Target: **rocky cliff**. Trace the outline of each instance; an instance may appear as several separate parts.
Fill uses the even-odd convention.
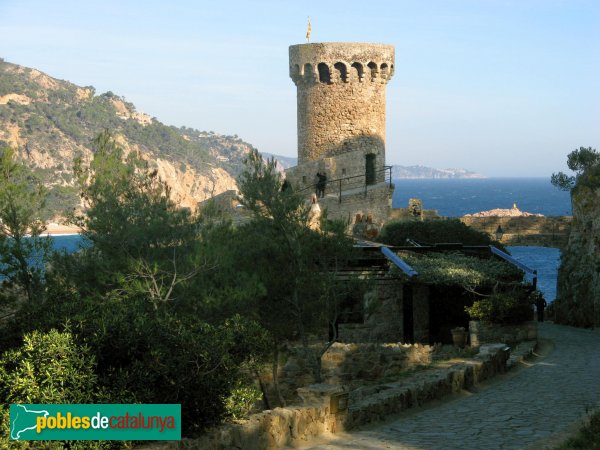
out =
[[[0,148],[7,145],[17,149],[18,155],[48,187],[50,195],[46,217],[60,216],[63,211],[78,207],[79,201],[72,173],[73,158],[80,155],[89,160],[92,155],[91,141],[102,129],[109,129],[116,135],[126,151],[136,150],[157,169],[160,176],[171,188],[172,197],[179,205],[195,209],[197,203],[211,196],[236,187],[235,176],[240,172],[243,160],[253,146],[234,136],[225,136],[184,127],[179,128],[162,124],[158,119],[137,111],[134,105],[111,92],[96,95],[94,87],[80,87],[69,82],[55,79],[37,70],[9,63],[0,59]]]
[[[573,192],[572,196],[574,217],[567,245],[562,255],[558,278],[558,298],[555,302],[556,322],[585,327],[600,327],[600,187],[578,186]]]

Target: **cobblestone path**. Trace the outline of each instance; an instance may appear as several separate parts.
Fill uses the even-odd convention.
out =
[[[539,329],[540,338],[551,341],[554,347],[546,356],[532,360],[526,367],[508,375],[500,382],[494,382],[472,395],[462,397],[416,413],[403,415],[389,422],[373,426],[366,430],[334,435],[326,441],[306,447],[317,450],[351,449],[359,450],[381,449],[442,450],[463,449],[522,449],[531,445],[544,449],[546,445],[538,445],[551,435],[560,431],[584,415],[586,407],[600,406],[600,332],[543,323]]]

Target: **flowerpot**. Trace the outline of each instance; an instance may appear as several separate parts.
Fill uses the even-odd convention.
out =
[[[464,330],[451,330],[452,334],[453,342],[454,346],[461,348],[465,348],[467,341],[467,332]]]

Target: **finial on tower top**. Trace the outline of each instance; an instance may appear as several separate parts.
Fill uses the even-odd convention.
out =
[[[306,39],[308,44],[310,41],[310,36],[312,29],[309,15],[308,18],[307,28]]]

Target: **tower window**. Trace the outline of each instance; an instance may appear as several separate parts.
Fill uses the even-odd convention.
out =
[[[371,153],[366,155],[366,161],[365,172],[366,184],[369,185],[375,184],[376,180],[375,167],[376,155]]]
[[[380,67],[382,75],[383,78],[387,78],[389,74],[389,71],[388,66],[386,63],[382,63]]]
[[[370,70],[371,79],[372,79],[376,78],[378,70],[377,64],[373,62],[369,62],[371,63],[368,63],[368,67]]]
[[[364,75],[364,69],[362,64],[357,62],[355,62],[350,66],[356,70],[356,74],[359,81],[361,81]]]
[[[329,68],[327,64],[323,63],[319,63],[318,66],[319,77],[319,81],[322,83],[330,83],[331,81],[331,76]]]
[[[338,74],[341,81],[346,82],[347,80],[347,68],[345,64],[341,62],[337,62],[336,64],[335,62],[334,68],[339,72]]]

